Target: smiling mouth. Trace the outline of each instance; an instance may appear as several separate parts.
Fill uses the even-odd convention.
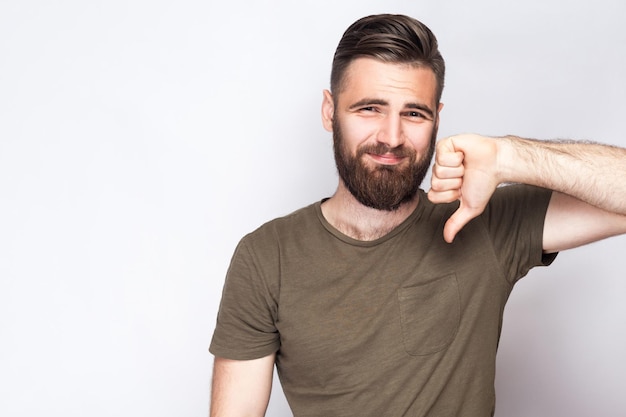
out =
[[[395,153],[387,153],[383,154],[367,153],[370,159],[380,164],[387,165],[397,165],[403,162],[407,157],[394,154]]]

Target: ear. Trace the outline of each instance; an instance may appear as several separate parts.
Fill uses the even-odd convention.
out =
[[[323,128],[329,132],[333,132],[334,103],[333,96],[329,90],[323,90],[323,98],[321,111],[322,119]]]
[[[444,106],[444,103],[439,103],[436,114],[436,120],[435,129],[438,129],[440,117],[439,118],[440,113],[442,110]]]

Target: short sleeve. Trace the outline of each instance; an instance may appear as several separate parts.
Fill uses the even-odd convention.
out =
[[[250,247],[248,241],[245,237],[239,244],[233,256],[225,281],[216,326],[209,349],[215,356],[238,360],[249,360],[266,356],[277,351],[280,345],[279,336],[275,325],[277,306],[274,297],[270,294],[265,275],[271,272],[261,266],[258,257]],[[271,263],[271,259],[263,261]]]
[[[495,253],[508,280],[513,283],[527,274],[532,267],[549,265],[555,258],[557,254],[543,254],[543,234],[545,218],[552,192],[546,189],[527,185],[506,185],[497,189],[488,206],[482,216],[492,240]]]

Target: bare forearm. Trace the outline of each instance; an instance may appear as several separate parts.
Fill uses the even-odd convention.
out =
[[[215,358],[213,374],[210,417],[264,417],[268,403],[271,390],[274,359],[273,354],[263,358],[245,361],[238,361],[221,358]]]
[[[604,210],[620,214],[626,214],[626,149],[594,143],[565,141],[539,141],[508,136],[499,140],[498,168],[502,182],[517,182],[536,185],[564,193]]]

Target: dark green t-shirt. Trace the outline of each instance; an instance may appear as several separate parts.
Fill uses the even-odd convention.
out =
[[[544,257],[542,251],[543,222],[550,197],[549,190],[517,185],[498,188],[485,212],[466,226],[451,245],[443,240],[443,225],[458,204],[433,205],[421,190],[419,206],[402,224],[381,239],[365,242],[351,239],[334,228],[323,218],[319,202],[266,224],[242,239],[235,252],[228,272],[210,351],[217,356],[241,360],[258,358],[276,352],[276,365],[285,395],[296,417],[371,416],[446,416],[483,417],[492,415],[495,402],[494,385],[496,353],[505,303],[515,282],[534,266],[548,264],[554,257]]]

